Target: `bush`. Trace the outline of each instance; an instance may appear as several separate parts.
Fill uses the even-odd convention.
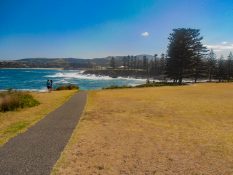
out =
[[[34,106],[39,105],[39,102],[33,98],[30,94],[26,92],[14,91],[10,90],[10,91],[0,93],[0,112],[13,111],[18,109],[19,108],[33,107]]]
[[[57,86],[56,90],[77,90],[80,88],[78,86],[74,85],[63,85],[58,87]]]
[[[178,84],[180,83],[168,82],[151,82],[153,83],[148,83],[136,86],[136,87],[140,87],[138,88],[143,87],[154,87],[169,86],[177,86],[186,85],[186,83]]]
[[[125,86],[127,85],[123,86],[120,86],[114,85],[107,87],[101,88],[104,89],[116,89],[131,88],[139,88],[150,87],[154,87],[169,86],[175,86],[187,85],[186,83],[182,83],[181,85],[179,83],[167,82],[151,82],[153,83],[148,83],[135,86]]]

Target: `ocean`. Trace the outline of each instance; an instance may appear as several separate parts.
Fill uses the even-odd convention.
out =
[[[63,70],[41,69],[0,69],[0,90],[13,89],[17,90],[34,91],[46,91],[46,81],[49,79],[53,80],[54,87],[66,84],[71,84],[78,85],[81,90],[88,90],[101,89],[104,87],[108,87],[114,85],[122,86],[123,85],[129,85],[133,86],[145,83],[146,81],[145,79],[123,78],[124,77],[112,78],[108,76],[103,76],[89,75],[83,74],[83,71],[79,70]]]

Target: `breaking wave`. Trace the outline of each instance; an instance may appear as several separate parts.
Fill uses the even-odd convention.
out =
[[[68,78],[77,79],[94,80],[116,80],[114,79],[123,80],[133,80],[145,82],[147,80],[143,79],[138,79],[130,77],[121,77],[113,78],[109,76],[102,76],[91,74],[83,74],[83,72],[59,72],[57,73],[56,73],[52,75],[47,75],[44,77],[53,78],[63,78],[70,79]]]

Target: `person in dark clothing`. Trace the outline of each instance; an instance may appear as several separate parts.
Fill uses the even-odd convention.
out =
[[[52,91],[53,87],[53,80],[50,80],[50,91]]]
[[[51,92],[52,88],[52,80],[47,80],[47,85],[46,83],[48,91]]]
[[[50,88],[50,80],[47,80],[47,84],[46,84],[48,91]]]

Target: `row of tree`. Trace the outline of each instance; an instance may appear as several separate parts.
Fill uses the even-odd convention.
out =
[[[226,80],[230,81],[233,77],[233,57],[231,52],[226,60],[222,55],[220,58],[216,59],[216,56],[213,50],[208,51],[206,47],[202,43],[203,37],[200,36],[200,30],[196,29],[184,28],[174,29],[172,33],[171,33],[169,37],[168,54],[166,66],[166,76],[177,82],[182,83],[183,78],[190,78],[196,81],[201,78],[208,78],[211,82],[213,78],[221,81]]]
[[[233,79],[233,56],[231,52],[226,59],[222,56],[219,58],[217,58],[213,50],[208,50],[202,43],[203,37],[200,36],[200,30],[196,29],[184,28],[179,29],[174,29],[169,38],[169,43],[168,47],[167,54],[161,54],[160,58],[156,53],[153,58],[148,58],[145,56],[141,59],[135,56],[128,56],[122,58],[122,68],[130,70],[143,70],[148,78],[157,78],[170,79],[181,84],[184,78],[192,79],[196,82],[199,79],[207,79],[210,81],[216,79],[220,81],[227,80],[229,81]],[[110,65],[112,68],[116,68],[116,62],[113,56],[110,61]]]

